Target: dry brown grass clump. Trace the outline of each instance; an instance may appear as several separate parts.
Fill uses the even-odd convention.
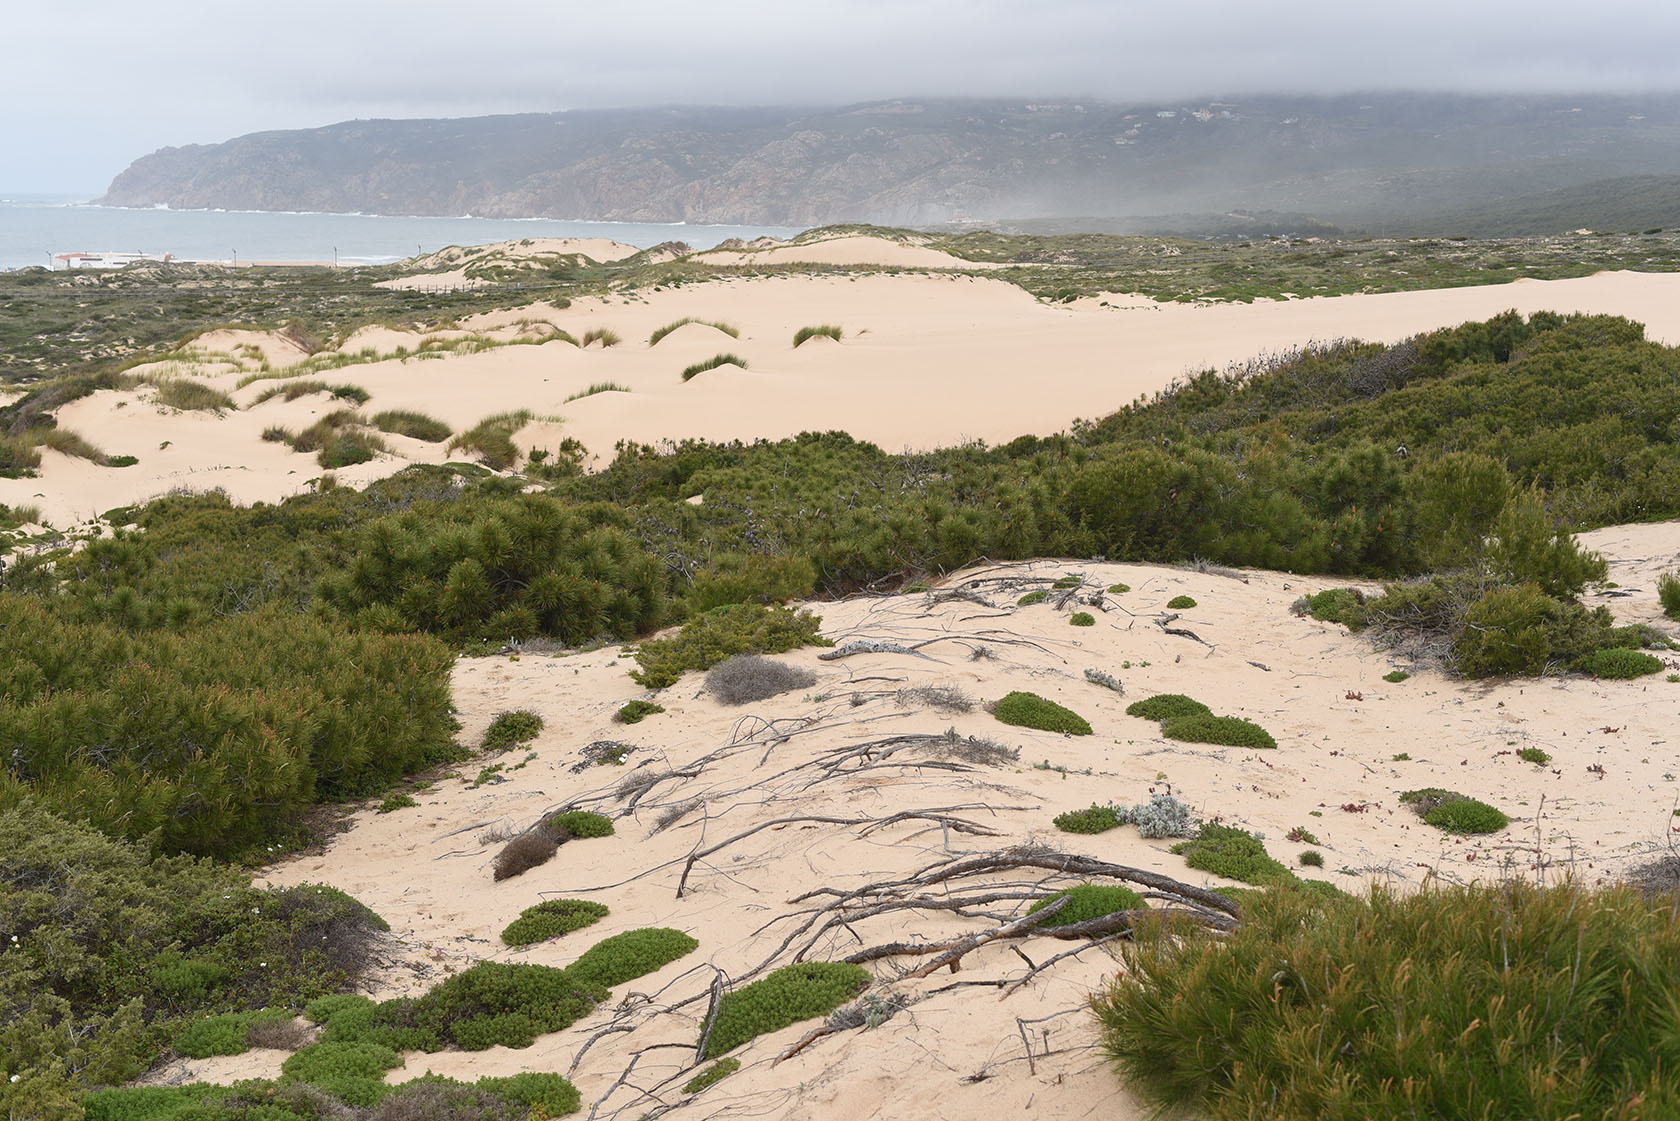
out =
[[[929,707],[941,712],[954,713],[967,713],[974,709],[976,702],[959,688],[948,686],[925,686],[899,689],[896,699],[900,707]]]
[[[517,876],[552,859],[561,843],[567,839],[563,832],[544,825],[539,825],[508,842],[495,857],[493,877],[496,882]]]
[[[254,1020],[247,1029],[247,1041],[251,1047],[295,1051],[314,1042],[316,1033],[313,1027],[306,1022],[295,1018],[282,1020]]]
[[[808,688],[816,683],[816,676],[811,671],[785,664],[760,655],[737,655],[712,668],[706,676],[706,689],[724,705],[738,705],[766,699],[795,689]]]

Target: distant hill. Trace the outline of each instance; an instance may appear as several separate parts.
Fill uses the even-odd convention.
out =
[[[1680,176],[1680,96],[1496,97],[1386,94],[1336,98],[1267,97],[1138,105],[950,100],[903,100],[821,109],[680,107],[513,115],[452,120],[374,120],[244,136],[220,144],[166,148],[138,160],[114,180],[102,202],[114,205],[795,225],[864,222],[911,224],[1084,215],[1180,229],[1241,229],[1256,211],[1345,228],[1431,227],[1450,214],[1494,229],[1518,213],[1523,233],[1631,222],[1592,214],[1645,215],[1675,194],[1661,177]]]

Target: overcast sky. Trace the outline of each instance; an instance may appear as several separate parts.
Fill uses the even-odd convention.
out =
[[[1356,0],[1205,0],[1196,4],[1115,0],[619,0],[582,4],[567,0],[99,0],[0,0],[4,93],[0,105],[0,194],[47,191],[95,195],[130,161],[161,146],[215,142],[251,131],[316,126],[352,118],[441,116],[659,104],[835,104],[893,96],[982,95],[1153,100],[1269,92],[1327,93],[1391,89],[1574,92],[1680,89],[1680,6],[1657,1],[1425,0],[1370,5]]]

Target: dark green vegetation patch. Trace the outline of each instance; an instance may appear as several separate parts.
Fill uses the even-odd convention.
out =
[[[1064,832],[1080,834],[1098,834],[1119,827],[1121,821],[1115,810],[1109,806],[1094,804],[1087,809],[1068,811],[1058,815],[1052,821],[1057,829]]]
[[[1174,610],[1183,610],[1193,608],[1197,606],[1197,602],[1193,597],[1186,595],[1178,595],[1167,602],[1167,608]]]
[[[717,608],[683,626],[674,637],[644,641],[635,649],[635,659],[641,668],[630,675],[646,688],[662,689],[675,683],[685,670],[708,669],[732,657],[744,654],[777,654],[805,645],[828,646],[833,644],[819,635],[820,617],[787,608],[739,604]]]
[[[1128,715],[1155,721],[1164,721],[1179,717],[1198,715],[1211,715],[1211,710],[1204,704],[1182,694],[1158,694],[1132,703],[1125,709]]]
[[[1030,692],[1015,691],[1008,694],[996,704],[994,716],[1003,723],[1040,730],[1075,735],[1091,735],[1093,730],[1086,720],[1067,708]]]
[[[1659,658],[1638,650],[1618,647],[1598,649],[1582,657],[1576,664],[1576,668],[1595,677],[1610,679],[1630,679],[1659,672],[1663,669],[1663,663]]]
[[[1242,922],[1228,939],[1164,932],[1120,945],[1126,964],[1093,1002],[1105,1049],[1127,1082],[1164,1109],[1211,1119],[1426,1116],[1456,1121],[1495,1117],[1680,1117],[1680,1085],[1670,1075],[1673,1050],[1671,995],[1680,984],[1680,926],[1672,922],[1672,900],[1623,888],[1594,892],[1574,884],[1542,889],[1511,881],[1468,888],[1434,886],[1400,895],[1378,890],[1367,900],[1323,900],[1298,892],[1263,892],[1244,900]]]
[[[1401,803],[1409,806],[1429,824],[1445,831],[1463,834],[1480,834],[1497,832],[1506,828],[1509,822],[1508,816],[1495,807],[1455,791],[1438,788],[1423,788],[1404,792],[1400,796]]]
[[[525,946],[557,937],[591,925],[610,912],[606,905],[591,901],[570,899],[547,900],[527,908],[501,932],[501,941],[512,946]]]
[[[1047,931],[1103,917],[1116,912],[1142,909],[1145,905],[1141,896],[1130,888],[1117,885],[1100,885],[1087,883],[1060,891],[1031,905],[1028,914],[1036,913],[1058,900],[1065,898],[1070,902],[1039,928]]]
[[[627,724],[633,724],[638,723],[650,715],[661,714],[667,710],[663,706],[654,702],[637,699],[622,704],[615,714],[615,720],[620,723]]]
[[[684,1093],[693,1094],[705,1089],[740,1069],[741,1064],[739,1058],[729,1057],[717,1061],[705,1070],[693,1077],[683,1088]]]
[[[614,835],[614,826],[612,820],[604,815],[592,811],[573,810],[551,815],[543,823],[551,829],[563,830],[565,834],[573,838],[596,838]]]
[[[612,936],[596,944],[568,968],[568,973],[582,984],[609,989],[653,972],[693,951],[699,944],[697,940],[681,931],[668,928],[644,928]]]
[[[528,710],[512,710],[498,713],[487,727],[480,746],[487,751],[501,751],[535,739],[544,726],[544,719],[538,714]]]
[[[806,962],[780,968],[767,976],[723,997],[703,1058],[715,1058],[765,1033],[772,1032],[798,1022],[827,1014],[859,994],[871,982],[869,971],[850,963]]]
[[[1274,749],[1277,745],[1275,739],[1259,725],[1245,719],[1201,713],[1193,713],[1171,718],[1162,723],[1162,733],[1166,738],[1187,742],[1262,749]]]

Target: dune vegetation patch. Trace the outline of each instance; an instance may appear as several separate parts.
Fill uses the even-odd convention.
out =
[[[599,343],[601,347],[606,348],[617,345],[622,341],[622,337],[615,331],[609,328],[597,327],[586,331],[579,340],[580,347],[587,347],[592,344]]]
[[[841,326],[824,324],[808,326],[798,329],[793,337],[792,347],[796,349],[813,338],[826,338],[837,342],[842,340],[843,332]]]
[[[657,345],[661,340],[679,328],[691,324],[696,324],[714,329],[732,338],[739,338],[739,328],[725,322],[701,319],[694,317],[683,317],[655,329],[649,336],[648,343],[650,347]]]
[[[1123,823],[1112,806],[1094,804],[1087,809],[1068,811],[1057,815],[1053,820],[1054,827],[1064,832],[1079,834],[1098,834],[1118,827]]]
[[[1574,666],[1580,671],[1599,678],[1625,680],[1659,672],[1664,668],[1664,663],[1657,657],[1639,650],[1617,647],[1609,647],[1595,650],[1579,659]]]
[[[216,412],[236,410],[237,406],[230,395],[203,382],[183,377],[159,378],[152,382],[154,389],[153,401],[164,407],[182,411],[207,411]]]
[[[1509,826],[1509,817],[1494,806],[1455,791],[1438,788],[1424,788],[1403,792],[1399,802],[1412,808],[1426,823],[1444,831],[1461,834],[1482,834],[1498,832]]]
[[[440,443],[452,437],[453,430],[445,423],[421,412],[410,410],[387,410],[374,414],[371,419],[372,424],[383,432],[407,437],[431,443]]]
[[[1058,900],[1067,899],[1068,903],[1040,928],[1048,931],[1104,917],[1117,912],[1142,909],[1145,905],[1142,897],[1133,889],[1118,885],[1103,885],[1084,883],[1055,893],[1033,903],[1028,909],[1028,914],[1037,913]]]
[[[584,389],[565,397],[566,402],[582,399],[597,394],[613,392],[630,393],[630,388],[623,384],[611,380],[592,383]]]
[[[805,962],[781,968],[761,979],[725,995],[705,1041],[702,1058],[716,1058],[765,1033],[776,1031],[800,1021],[826,1015],[856,996],[872,982],[869,972],[859,965],[833,962]]]
[[[748,368],[746,360],[732,353],[721,353],[712,358],[686,366],[681,374],[681,380],[687,382],[699,374],[714,370],[726,365],[731,365],[744,370]]]
[[[756,654],[740,654],[729,658],[710,669],[705,678],[707,691],[722,704],[734,706],[760,701],[794,690],[808,688],[816,683],[816,675],[808,670]]]
[[[1260,726],[1243,718],[1194,713],[1170,718],[1162,723],[1162,735],[1167,738],[1186,742],[1273,750],[1277,745],[1275,739]]]
[[[550,899],[524,909],[519,916],[501,931],[501,940],[509,946],[524,946],[558,937],[589,926],[610,914],[607,905],[592,901],[571,899]]]
[[[478,456],[485,466],[497,471],[510,470],[517,465],[521,454],[513,439],[514,434],[532,421],[533,415],[530,410],[521,409],[486,416],[472,427],[452,438],[445,449],[450,452],[462,450]]]
[[[779,654],[805,645],[828,646],[833,644],[819,634],[821,618],[806,611],[749,604],[736,604],[717,608],[684,625],[675,636],[638,643],[633,654],[640,668],[630,675],[645,688],[662,689],[676,683],[684,671],[708,669],[732,657],[745,654]]]
[[[1160,722],[1180,717],[1196,715],[1211,715],[1211,709],[1202,703],[1182,694],[1157,694],[1150,697],[1133,702],[1125,709],[1128,715]]]
[[[1002,723],[1040,730],[1075,735],[1091,735],[1092,728],[1088,721],[1070,709],[1030,692],[1014,691],[997,701],[992,714]]]
[[[592,811],[580,810],[568,810],[551,815],[544,820],[544,825],[551,830],[562,831],[567,837],[584,839],[599,838],[613,835],[615,831],[612,820],[604,815]]]
[[[481,738],[481,749],[485,751],[502,751],[535,739],[541,732],[546,723],[540,714],[530,710],[519,709],[500,712],[491,720]]]

